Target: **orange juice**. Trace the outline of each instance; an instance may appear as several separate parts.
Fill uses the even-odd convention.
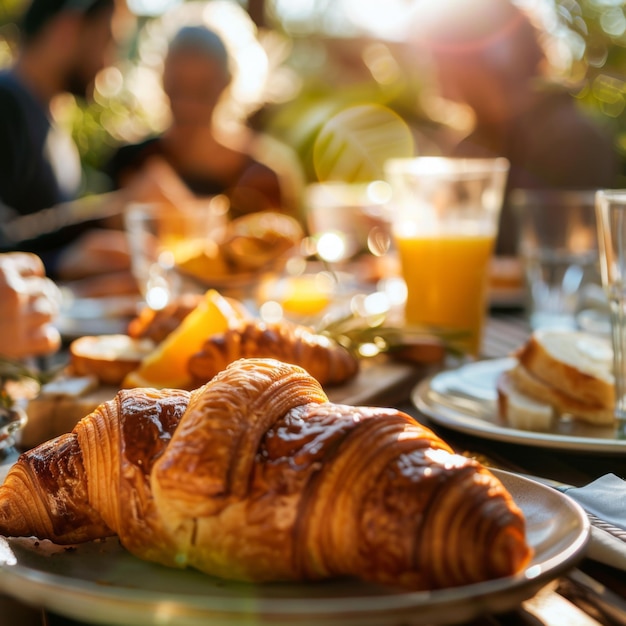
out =
[[[406,282],[408,291],[405,314],[407,324],[428,325],[468,332],[459,342],[460,347],[477,356],[480,346],[482,325],[485,314],[488,267],[494,244],[494,237],[485,235],[449,235],[426,237],[404,237],[397,233],[396,241],[400,257],[403,276]]]
[[[282,303],[283,309],[289,314],[307,316],[319,314],[328,306],[331,297],[328,290],[320,289],[320,282],[315,275],[305,275],[301,276],[297,276],[286,279],[285,292],[283,296]]]

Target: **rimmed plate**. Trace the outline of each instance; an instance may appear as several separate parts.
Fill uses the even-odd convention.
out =
[[[531,596],[550,580],[569,568],[581,557],[589,537],[589,523],[586,515],[575,502],[558,492],[513,474],[494,471],[520,506],[527,520],[527,538],[534,551],[533,562],[519,575],[477,584],[430,592],[408,592],[351,581],[334,581],[318,583],[249,585],[216,579],[191,570],[178,571],[136,559],[120,547],[116,539],[84,544],[68,550],[30,539],[0,539],[0,584],[4,592],[24,602],[36,605],[65,616],[96,624],[127,625],[175,624],[179,626],[197,626],[207,624],[250,624],[347,625],[452,623],[470,619],[485,612],[501,612],[512,608]]]
[[[515,359],[505,358],[470,363],[454,370],[442,372],[418,384],[412,394],[412,402],[420,412],[439,425],[468,434],[505,442],[559,449],[608,454],[623,454],[626,450],[626,438],[620,437],[616,428],[612,426],[594,426],[575,419],[562,419],[555,421],[548,431],[529,431],[511,427],[498,415],[497,402],[496,380],[500,373],[515,366]]]

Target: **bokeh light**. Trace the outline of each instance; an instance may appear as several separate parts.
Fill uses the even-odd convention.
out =
[[[283,309],[279,302],[273,301],[263,302],[259,308],[259,315],[261,319],[267,323],[276,323],[280,322],[283,318]]]
[[[428,74],[428,59],[410,52],[415,39],[414,22],[421,9],[454,7],[454,0],[266,0],[267,29],[257,29],[239,0],[184,1],[180,0],[129,0],[119,58],[115,66],[101,73],[96,82],[93,102],[88,105],[67,103],[69,112],[64,118],[76,137],[83,157],[92,164],[107,153],[105,148],[119,142],[134,142],[161,131],[168,125],[167,104],[160,90],[160,67],[169,37],[185,23],[205,23],[222,34],[236,61],[236,77],[228,104],[218,112],[229,131],[239,128],[244,120],[267,104],[297,103],[281,121],[268,130],[300,153],[309,180],[370,180],[377,177],[383,138],[390,144],[401,136],[394,131],[376,134],[376,128],[387,129],[379,109],[370,109],[367,116],[352,105],[374,105],[409,122],[411,138],[420,134],[420,122],[443,126],[456,133],[467,133],[474,121],[468,109],[441,99],[433,89],[434,82]],[[626,19],[624,3],[616,0],[512,0],[530,13],[543,32],[542,39],[548,58],[548,75],[558,80],[614,133],[616,145],[626,147],[626,118],[624,108],[626,65]],[[6,2],[0,36],[0,65],[6,66],[13,60],[17,10],[20,2]],[[490,16],[478,15],[476,7],[470,19],[479,26]],[[344,67],[341,54],[352,47],[356,51]],[[361,121],[370,135],[354,132]],[[350,92],[351,81],[364,81]],[[387,147],[399,156],[400,146]],[[469,4],[479,8],[480,0]]]
[[[363,302],[364,311],[366,315],[377,315],[386,314],[390,308],[390,303],[387,294],[383,292],[378,291],[366,296]]]
[[[331,263],[340,261],[345,257],[347,248],[345,237],[341,232],[326,232],[321,235],[317,242],[317,255],[323,260]]]

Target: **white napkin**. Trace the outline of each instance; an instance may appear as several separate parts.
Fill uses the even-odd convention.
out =
[[[586,511],[611,524],[626,531],[626,481],[611,473],[603,476],[583,487],[566,489],[566,493],[580,504]]]
[[[606,522],[624,531],[626,537],[626,481],[613,474],[607,474],[583,487],[563,489],[565,493],[577,502],[589,513]],[[596,526],[592,526],[592,534],[587,556],[595,560],[626,571],[626,541]]]

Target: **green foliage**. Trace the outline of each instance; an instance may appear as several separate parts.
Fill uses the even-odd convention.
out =
[[[318,180],[323,181],[336,180],[350,182],[365,182],[384,178],[384,164],[387,159],[397,157],[410,157],[413,153],[413,144],[410,130],[400,117],[389,109],[376,104],[365,104],[343,110],[324,124],[316,137],[313,155]]]
[[[570,76],[573,87],[572,91],[586,108],[596,115],[597,119],[610,128],[614,133],[616,145],[624,160],[626,157],[626,17],[624,3],[598,0],[555,0],[564,28],[582,52],[573,58]]]
[[[22,10],[24,5],[24,0],[0,0],[0,27],[1,27],[14,23]]]
[[[412,131],[437,126],[418,109],[418,94],[423,85],[412,69],[410,59],[403,62],[394,81],[384,83],[378,82],[362,63],[363,42],[351,39],[349,44],[356,51],[350,63],[340,64],[346,50],[331,50],[324,39],[311,36],[293,42],[292,55],[286,62],[300,78],[301,83],[294,99],[267,106],[257,117],[262,128],[293,148],[299,156],[307,179],[342,178],[361,180],[380,172],[379,161],[389,150],[402,152],[408,148],[405,140],[393,125],[388,135],[381,126],[379,133],[363,134],[362,130],[374,130],[380,111],[394,112],[407,122]],[[616,145],[626,160],[626,20],[624,3],[608,0],[545,0],[556,8],[560,21],[560,29],[565,32],[573,50],[569,79],[572,92],[584,106],[614,133]],[[150,103],[141,106],[130,97],[127,89],[92,102],[76,104],[69,121],[86,169],[96,171],[101,168],[113,148],[121,139],[120,127],[132,121],[146,133],[159,130],[145,109]],[[16,17],[24,6],[24,0],[0,0],[0,64],[6,64],[11,48],[6,42],[14,38]],[[123,72],[142,63],[140,56],[130,55]],[[379,106],[379,113],[369,117],[363,115],[362,105]],[[280,29],[280,16],[272,15],[276,28]],[[143,29],[148,25],[149,20],[139,23]],[[98,190],[99,180],[90,185]],[[377,158],[369,158],[379,150]]]

